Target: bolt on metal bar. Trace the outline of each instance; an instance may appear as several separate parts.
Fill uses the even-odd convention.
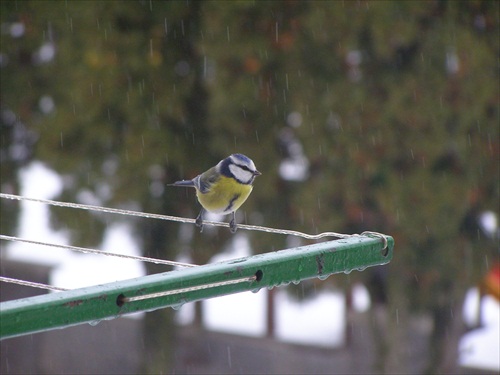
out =
[[[246,291],[257,291],[262,288],[270,288],[317,277],[323,279],[335,273],[348,273],[354,270],[362,270],[367,267],[387,264],[392,260],[394,243],[392,237],[386,236],[382,237],[366,235],[315,244],[185,269],[177,270],[118,282],[21,299],[0,303],[0,339],[2,339],[86,323],[94,323],[142,311],[149,311],[166,307],[179,307],[186,303]]]

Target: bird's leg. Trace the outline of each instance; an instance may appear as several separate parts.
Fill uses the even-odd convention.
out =
[[[196,226],[200,227],[200,233],[203,232],[203,217],[202,217],[205,210],[202,208],[198,216],[197,217],[195,222]]]
[[[232,213],[233,215],[232,219],[229,224],[231,233],[233,233],[234,234],[237,230],[237,225],[235,221],[235,211]]]

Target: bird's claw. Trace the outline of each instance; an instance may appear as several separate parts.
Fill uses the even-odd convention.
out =
[[[237,229],[237,225],[234,220],[234,219],[230,221],[229,225],[231,233],[236,233]]]
[[[203,223],[202,212],[200,212],[200,213],[196,219],[195,221],[195,225],[200,228],[200,233],[204,232],[203,231]]]

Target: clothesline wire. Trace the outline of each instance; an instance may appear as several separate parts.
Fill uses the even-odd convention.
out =
[[[0,281],[19,285],[26,286],[43,289],[55,291],[66,291],[70,290],[70,289],[58,287],[41,283],[33,282],[22,280],[1,276],[0,277]]]
[[[186,223],[195,223],[195,219],[178,217],[169,215],[154,214],[135,211],[82,204],[63,202],[44,199],[32,198],[10,194],[0,193],[0,198],[22,201],[28,201],[42,203],[54,206],[65,207],[93,211],[116,214],[139,217],[172,221]],[[90,253],[109,256],[167,265],[185,267],[196,267],[196,265],[185,263],[139,256],[119,254],[95,249],[49,243],[40,241],[30,240],[12,236],[8,236],[0,234],[0,240],[4,240],[67,249],[74,251],[85,253]],[[318,239],[326,237],[349,238],[360,234],[344,234],[333,232],[325,232],[315,235],[308,234],[296,231],[279,229],[253,225],[239,224],[238,228],[250,230],[303,237],[307,239]],[[55,291],[64,291],[69,289],[43,284],[0,276],[0,281]],[[360,235],[374,236],[381,237],[384,241],[384,250],[387,246],[387,239],[385,235],[375,232],[364,232]],[[228,223],[211,221],[204,221],[205,225],[224,227],[229,227]]]
[[[121,303],[131,302],[149,299],[182,293],[184,293],[212,288],[217,287],[237,284],[245,282],[251,282],[256,280],[256,275],[251,275],[253,276],[238,278],[239,279],[228,280],[217,282],[204,284],[188,287],[175,289],[161,292],[121,298]]]
[[[0,193],[0,198],[4,198],[13,200],[37,202],[54,206],[65,207],[101,212],[154,219],[156,219],[186,223],[195,223],[195,219],[179,217],[168,215],[148,213],[137,211],[104,207],[91,205],[56,201],[52,200],[33,198],[10,194]],[[308,239],[320,239],[326,237],[347,238],[353,236],[353,235],[330,232],[324,232],[316,235],[303,233],[298,231],[272,228],[260,226],[243,224],[238,224],[238,229],[242,229],[249,230],[280,234],[296,236],[302,237]],[[204,225],[224,227],[229,227],[229,224],[224,222],[210,221],[204,221]]]
[[[195,267],[196,265],[185,263],[167,260],[138,256],[114,253],[90,248],[79,247],[68,245],[62,245],[44,242],[40,241],[30,240],[12,236],[0,235],[0,240],[5,240],[15,242],[19,242],[51,247],[67,249],[78,252],[85,253],[89,253],[122,258],[136,260],[144,262],[148,262],[156,264],[161,264],[173,266],[188,267]]]

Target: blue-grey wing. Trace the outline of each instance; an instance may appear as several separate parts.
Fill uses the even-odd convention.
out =
[[[220,175],[217,171],[215,167],[213,167],[208,170],[202,174],[194,178],[193,181],[197,189],[203,194],[209,192],[213,184],[217,182],[220,177]]]

